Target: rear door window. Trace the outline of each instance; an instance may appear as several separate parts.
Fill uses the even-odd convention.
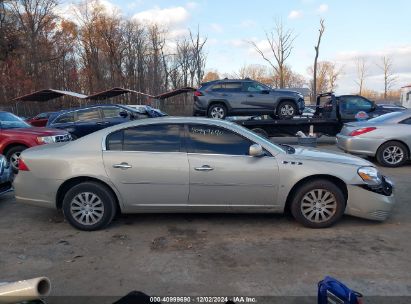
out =
[[[179,152],[182,150],[181,137],[181,125],[177,124],[152,124],[154,125],[139,126],[122,130],[112,133],[107,137],[106,144],[106,150],[129,151],[163,152]]]
[[[242,90],[242,83],[240,82],[223,82],[225,83],[220,83],[215,85],[212,87],[212,91],[221,92],[241,92]]]
[[[79,110],[75,113],[77,114],[76,121],[78,122],[82,122],[99,120],[101,119],[100,114],[100,112],[98,108],[94,108],[90,109]]]
[[[72,112],[70,113],[64,114],[60,116],[56,119],[54,123],[56,124],[61,123],[70,123],[74,122],[74,113]]]
[[[125,112],[127,111],[121,108],[117,107],[112,106],[114,107],[102,107],[102,110],[104,118],[108,119],[111,118],[120,118],[120,112]]]

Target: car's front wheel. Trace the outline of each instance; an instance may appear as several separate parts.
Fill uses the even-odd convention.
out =
[[[208,112],[208,117],[210,118],[221,119],[225,119],[225,118],[227,115],[227,109],[225,105],[220,103],[216,104],[214,104],[209,107]]]
[[[116,201],[114,196],[110,190],[105,186],[101,184],[93,182],[83,182],[72,187],[66,194],[63,201],[63,212],[66,219],[73,227],[81,230],[92,231],[101,229],[110,224],[114,217],[116,212]]]
[[[297,107],[295,103],[291,101],[284,101],[280,103],[277,110],[277,114],[278,118],[283,119],[290,119],[295,116],[297,115]]]
[[[320,179],[305,183],[296,190],[296,193],[291,203],[291,213],[298,222],[307,227],[314,228],[324,228],[329,227],[336,223],[343,215],[345,210],[346,202],[344,195],[340,188],[335,184],[329,181]]]
[[[404,144],[395,141],[391,141],[381,145],[376,154],[377,161],[382,165],[386,167],[398,167],[404,165],[407,161],[409,157],[407,148]]]

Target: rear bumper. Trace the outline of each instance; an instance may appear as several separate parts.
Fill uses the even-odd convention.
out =
[[[363,218],[372,220],[383,221],[387,219],[390,215],[393,207],[395,203],[395,198],[394,193],[388,196],[371,191],[355,185],[348,185],[348,197],[346,209],[345,213],[351,215]]]
[[[203,116],[206,115],[207,111],[206,108],[203,107],[199,104],[200,103],[195,101],[193,105],[193,116],[197,116],[199,115]]]
[[[57,190],[63,181],[52,179],[41,179],[34,177],[30,171],[22,171],[17,174],[15,179],[13,185],[15,189],[15,196],[17,203],[21,203],[50,208],[56,208],[56,200]]]
[[[371,156],[375,156],[379,146],[384,142],[377,139],[364,138],[360,137],[354,137],[337,134],[336,139],[337,137],[337,146],[342,150],[353,154],[357,154]]]

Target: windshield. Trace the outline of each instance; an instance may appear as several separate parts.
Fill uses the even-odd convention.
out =
[[[26,128],[30,127],[30,125],[24,121],[22,119],[11,113],[5,112],[1,112],[0,114],[0,118],[1,128],[4,129]]]
[[[404,114],[402,113],[404,112],[393,112],[389,113],[379,116],[375,118],[369,119],[368,122],[375,123],[382,123],[387,122],[391,120],[399,117]]]

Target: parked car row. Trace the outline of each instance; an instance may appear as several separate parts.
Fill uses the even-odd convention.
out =
[[[74,109],[66,110],[53,113],[49,118],[47,123],[47,127],[52,128],[65,130],[69,132],[74,140],[101,129],[111,126],[129,121],[134,119],[151,118],[166,116],[166,114],[149,106],[142,105],[138,106],[110,105],[95,105],[91,106]]]
[[[12,113],[4,112],[0,112],[0,154],[3,154],[11,165],[12,169],[17,170],[19,157],[22,151],[28,148],[44,144],[70,141],[81,137],[101,129],[135,119],[161,117],[167,115],[164,113],[147,105],[136,105],[131,107],[120,105],[94,105],[92,106],[54,112],[43,113],[25,121]]]

